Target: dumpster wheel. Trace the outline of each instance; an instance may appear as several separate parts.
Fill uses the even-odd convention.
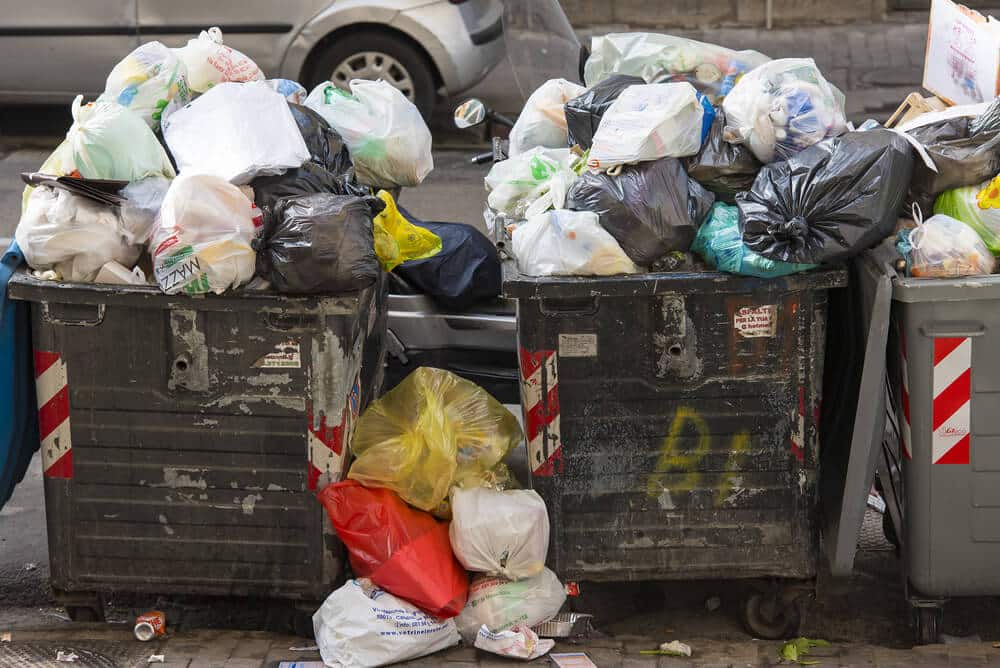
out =
[[[930,605],[932,606],[917,606],[913,607],[913,616],[915,636],[916,643],[920,645],[935,644],[939,642],[940,633],[943,620],[943,607]]]
[[[801,620],[801,615],[796,600],[787,600],[782,596],[776,593],[753,592],[748,595],[741,605],[741,616],[745,627],[754,637],[772,640],[788,638],[797,635]]]

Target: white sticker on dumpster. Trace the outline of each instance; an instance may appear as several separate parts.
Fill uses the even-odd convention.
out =
[[[596,357],[598,348],[597,339],[597,334],[559,334],[559,357],[574,358]]]
[[[745,338],[772,337],[776,336],[777,315],[777,305],[766,305],[757,307],[744,307],[737,310],[734,316],[734,328]]]
[[[296,341],[286,341],[275,345],[275,351],[267,354],[257,360],[254,365],[255,368],[272,369],[297,369],[301,368],[300,344]]]

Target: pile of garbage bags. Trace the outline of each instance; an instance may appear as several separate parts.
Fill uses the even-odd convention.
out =
[[[354,292],[374,283],[380,275],[408,261],[431,258],[442,250],[442,238],[403,217],[388,189],[419,184],[433,168],[430,132],[416,108],[397,90],[384,82],[353,81],[349,92],[324,83],[310,93],[295,81],[266,78],[253,59],[225,45],[221,30],[212,27],[176,50],[154,41],[140,45],[110,71],[103,94],[88,104],[78,95],[71,107],[73,122],[64,140],[27,181],[15,238],[34,274],[52,280],[158,286],[164,293],[196,295],[242,289],[267,289],[294,294]]]
[[[358,420],[352,446],[356,456],[346,480],[328,485],[318,495],[338,536],[346,546],[354,578],[332,593],[313,617],[317,644],[327,665],[378,666],[417,658],[463,642],[501,655],[529,659],[544,655],[555,642],[540,639],[533,629],[556,616],[566,600],[566,588],[545,565],[549,543],[549,520],[544,500],[533,490],[519,489],[502,460],[524,440],[518,420],[482,388],[447,371],[422,366],[370,406]]]
[[[594,38],[585,68],[585,88],[561,79],[546,82],[530,97],[512,133],[511,157],[494,165],[487,177],[487,225],[500,221],[511,238],[507,249],[522,276],[606,276],[694,267],[769,279],[841,263],[894,236],[913,276],[938,277],[992,273],[1000,243],[1000,189],[1000,101],[908,115],[901,125],[887,128],[872,120],[856,128],[846,120],[844,95],[827,80],[811,58],[770,59],[755,51],[738,51],[669,35],[623,32]]]

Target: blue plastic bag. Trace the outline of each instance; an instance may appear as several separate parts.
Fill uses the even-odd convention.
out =
[[[819,265],[789,263],[767,259],[752,251],[744,244],[739,226],[738,207],[716,202],[707,220],[699,229],[691,248],[692,251],[698,254],[712,267],[724,272],[762,278],[774,278],[811,269]]]

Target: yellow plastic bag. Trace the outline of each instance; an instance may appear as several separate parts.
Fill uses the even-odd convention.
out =
[[[372,487],[383,487],[393,490],[412,506],[444,516],[448,514],[447,496],[453,484],[493,469],[524,438],[518,421],[505,407],[480,387],[447,371],[421,366],[395,388],[371,404],[358,422],[352,444],[356,457],[347,477]]]
[[[441,251],[442,245],[441,239],[434,233],[426,229],[412,224],[399,213],[392,195],[383,189],[376,194],[385,204],[385,209],[374,218],[374,244],[376,254],[384,270],[389,271],[406,261],[431,257]]]

